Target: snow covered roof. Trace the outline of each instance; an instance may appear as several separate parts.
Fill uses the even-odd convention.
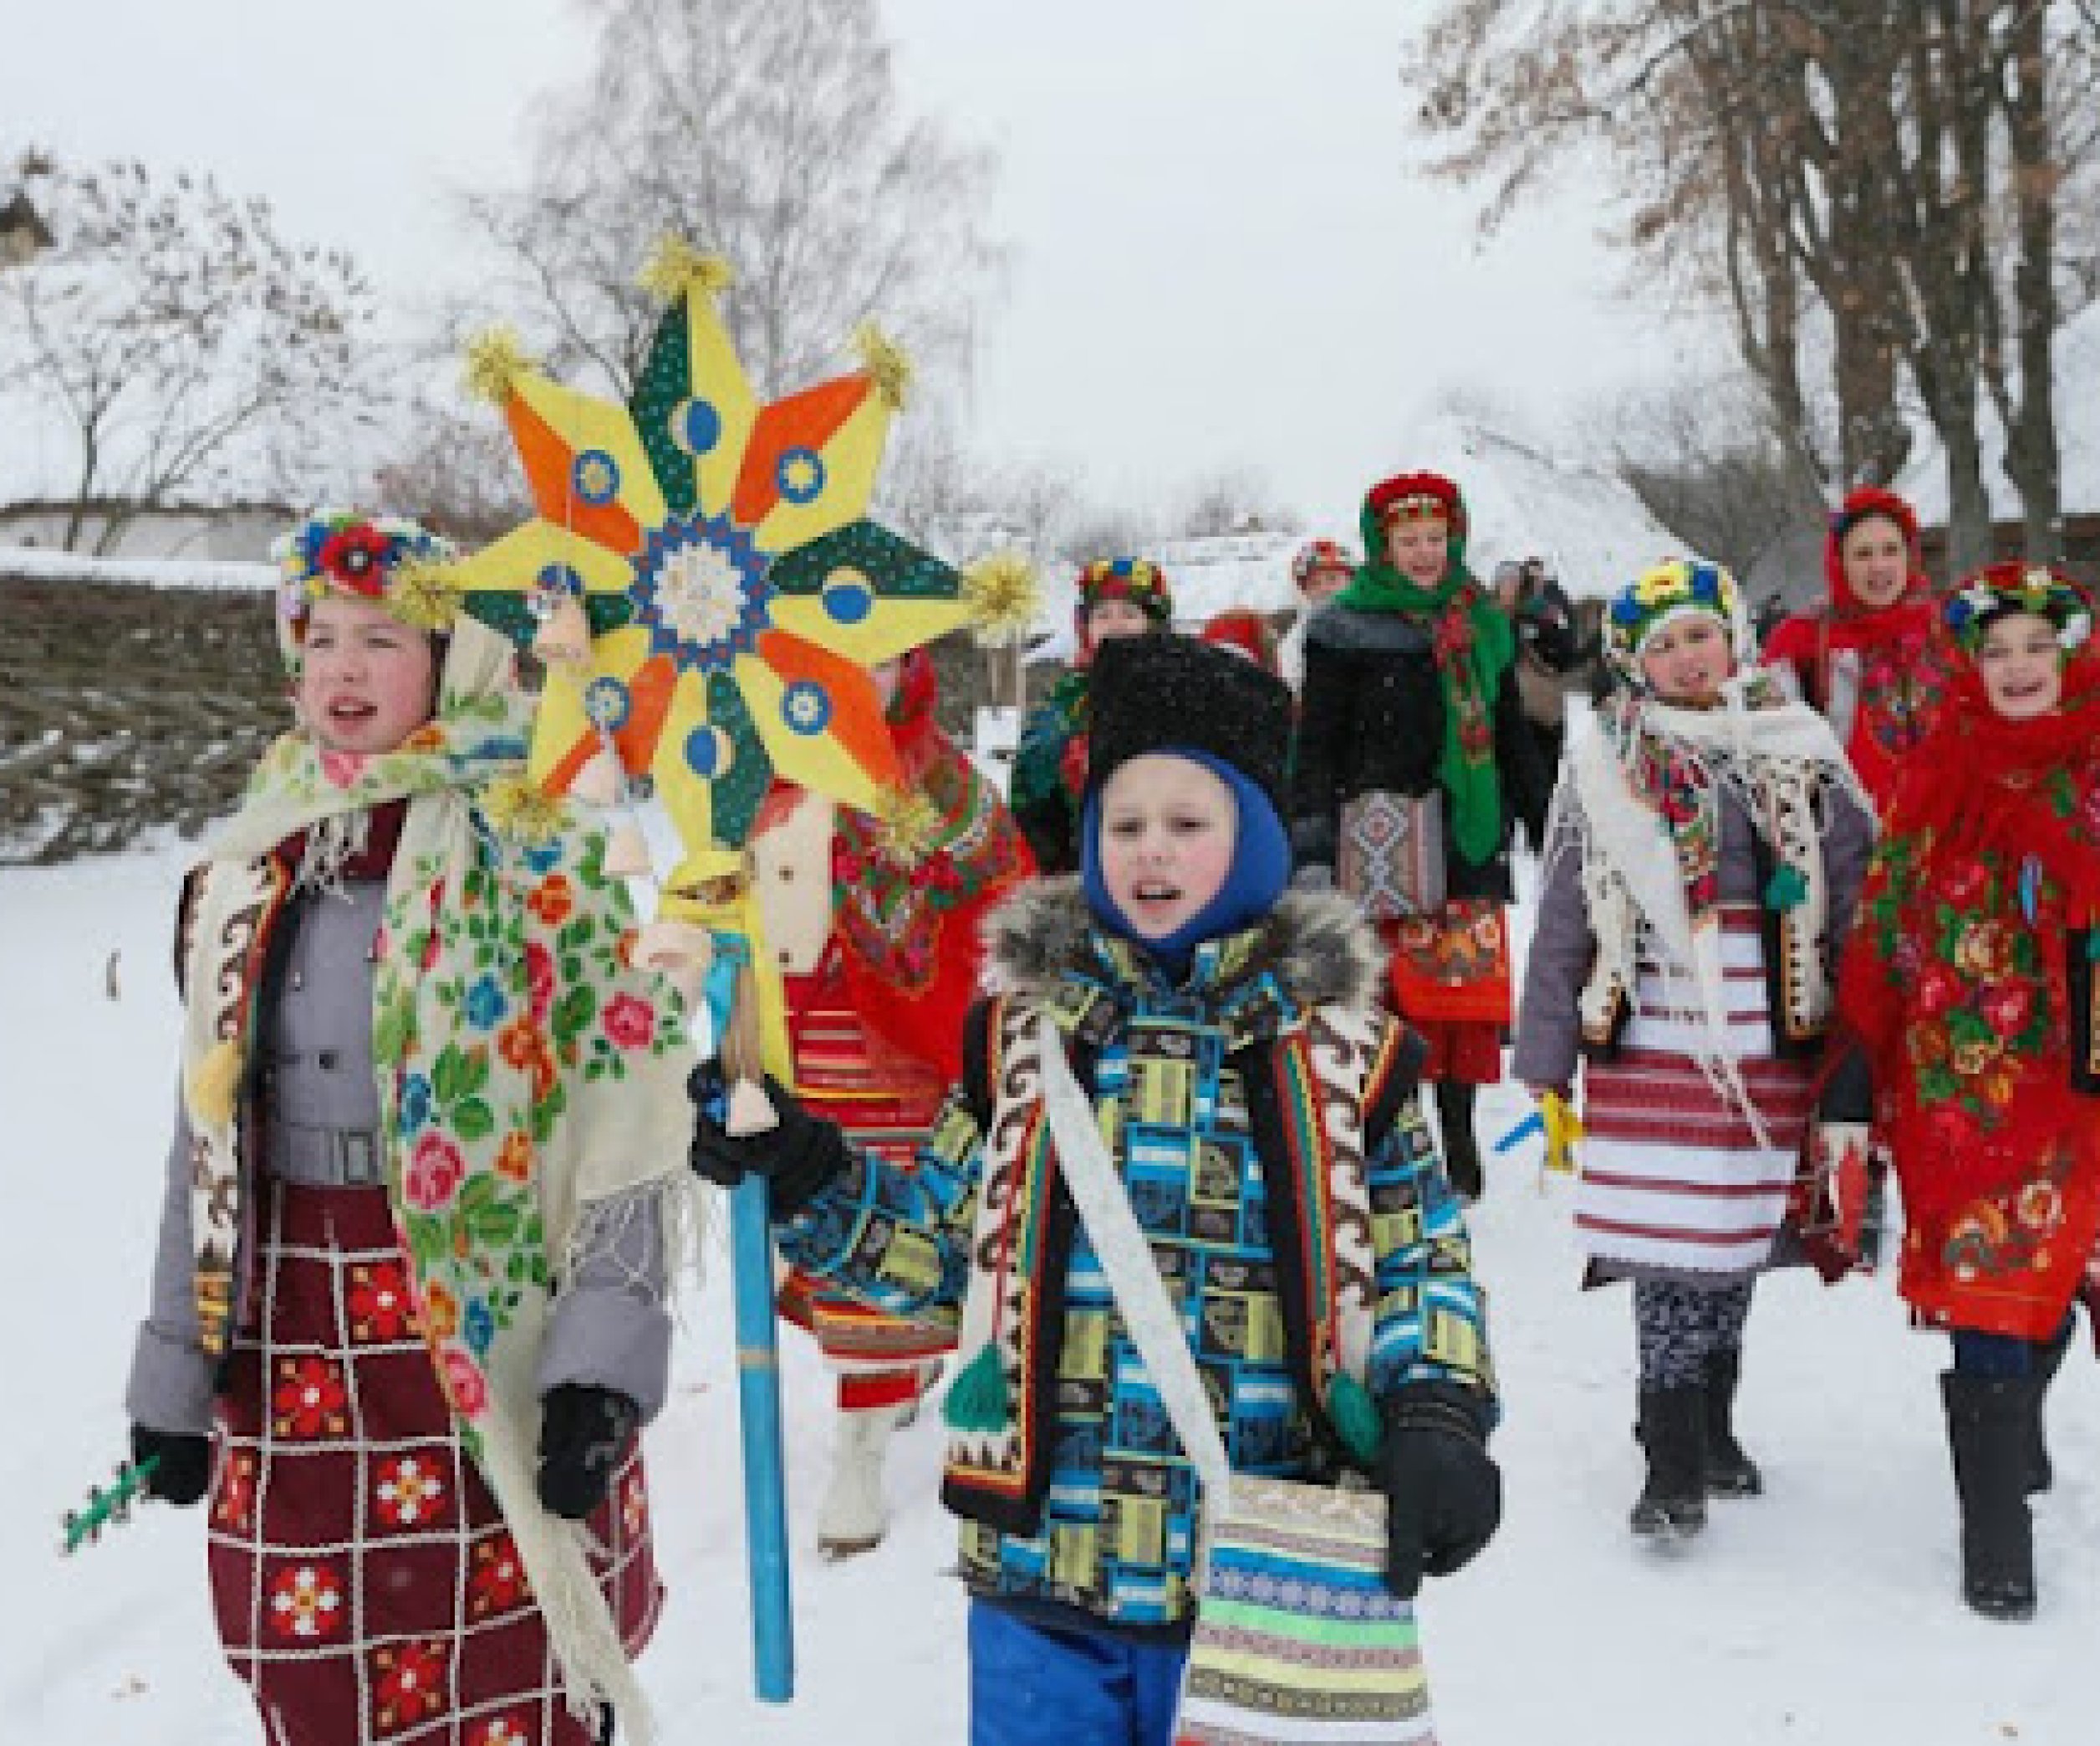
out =
[[[0,576],[33,580],[120,583],[170,589],[235,589],[274,590],[280,578],[274,564],[227,561],[91,557],[33,547],[0,545]]]
[[[1419,428],[1405,442],[1406,464],[1445,473],[1459,484],[1466,498],[1474,530],[1467,557],[1475,574],[1486,579],[1499,562],[1540,555],[1572,597],[1605,599],[1640,572],[1664,558],[1684,554],[1685,542],[1661,523],[1622,477],[1606,468],[1564,457],[1459,415],[1445,415]]]
[[[2058,333],[2055,351],[2056,401],[2060,457],[2060,500],[2065,515],[2100,513],[2100,405],[2091,388],[2100,377],[2100,304],[2094,304],[2075,317]],[[1948,519],[1950,500],[1944,449],[1928,421],[1919,419],[1919,442],[1895,488],[1914,505],[1922,525],[1943,526]],[[2017,521],[2021,513],[2020,500],[2002,468],[2006,439],[1995,406],[1985,396],[1981,420],[1984,483],[1994,521]]]

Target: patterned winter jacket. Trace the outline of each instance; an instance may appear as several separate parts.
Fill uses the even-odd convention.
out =
[[[1236,1469],[1263,1474],[1331,1477],[1350,1459],[1333,1404],[1338,1369],[1359,1381],[1381,1410],[1409,1383],[1435,1381],[1476,1390],[1484,1428],[1495,1414],[1482,1314],[1459,1208],[1414,1104],[1421,1043],[1377,1007],[1379,956],[1351,906],[1333,896],[1289,896],[1256,928],[1200,947],[1186,983],[1171,988],[1131,947],[1094,930],[1073,880],[1038,881],[997,911],[988,924],[998,994],[972,1012],[963,1075],[915,1172],[864,1156],[780,1228],[787,1257],[891,1312],[957,1324],[963,1372],[995,1364],[1004,1423],[965,1417],[952,1396],[946,1500],[963,1519],[961,1574],[980,1596],[1066,1612],[1069,1621],[1171,1631],[1188,1623],[1197,1484],[1057,1172],[1037,1089],[1040,1018],[1055,1024],[1099,1121],[1170,1296],[1177,1301]]]

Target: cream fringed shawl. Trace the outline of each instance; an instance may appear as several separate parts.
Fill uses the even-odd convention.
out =
[[[275,848],[303,830],[399,797],[410,802],[388,882],[375,971],[374,1042],[390,1196],[436,1369],[458,1427],[518,1546],[572,1704],[587,1713],[609,1702],[633,1738],[648,1738],[648,1713],[573,1525],[548,1514],[537,1500],[535,1467],[540,1417],[535,1375],[554,1281],[599,1230],[655,1198],[675,1249],[695,1227],[684,1036],[674,996],[628,959],[634,920],[621,886],[603,872],[603,837],[579,829],[522,780],[529,708],[514,685],[510,645],[465,620],[452,632],[436,717],[391,753],[368,756],[324,751],[303,731],[286,734],[269,750],[204,869],[186,939],[185,1098],[197,1150],[193,1205],[200,1315],[207,1350],[224,1350],[240,1220],[243,1087],[254,1048],[262,946],[289,878]]]
[[[1583,897],[1597,943],[1595,962],[1579,998],[1583,1034],[1594,1044],[1610,1037],[1621,1007],[1635,1000],[1639,950],[1644,936],[1674,1007],[1694,1014],[1701,1041],[1695,1054],[1707,1077],[1744,1115],[1763,1144],[1766,1132],[1729,1049],[1718,916],[1692,890],[1718,862],[1721,795],[1732,795],[1771,848],[1777,871],[1764,901],[1782,914],[1782,983],[1796,1010],[1772,1014],[1775,1029],[1816,1030],[1827,1020],[1832,999],[1827,953],[1830,890],[1821,847],[1832,790],[1843,789],[1870,819],[1873,808],[1827,722],[1807,706],[1784,699],[1761,673],[1730,677],[1717,707],[1696,711],[1634,696],[1619,699],[1573,747],[1547,834],[1549,855],[1578,854]],[[1667,766],[1675,779],[1671,792],[1690,797],[1674,819],[1665,815],[1653,773]]]

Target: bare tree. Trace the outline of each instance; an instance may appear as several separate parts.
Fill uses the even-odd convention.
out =
[[[2086,0],[1609,0],[1574,8],[1543,0],[1443,0],[1407,68],[1446,173],[1491,185],[1487,222],[1537,189],[1575,146],[1601,140],[1618,171],[1632,242],[1649,276],[1720,298],[1790,442],[1826,486],[1894,477],[1912,442],[1902,401],[1914,389],[1940,439],[1947,465],[1952,553],[1958,564],[1977,561],[1990,545],[1983,420],[1986,395],[1996,401],[2037,556],[2054,549],[2053,338],[2092,281],[2089,258],[2066,258],[2066,190],[2088,185],[2096,150],[2091,117],[2100,38]]]
[[[93,509],[101,522],[96,549],[109,550],[138,513],[209,488],[300,493],[319,475],[334,476],[345,426],[370,421],[371,411],[341,391],[359,371],[374,309],[370,290],[348,255],[285,241],[263,201],[232,199],[206,176],[155,174],[137,161],[79,168],[33,153],[20,161],[22,183],[52,232],[51,247],[0,278],[0,388],[43,416],[55,411],[73,435],[74,452],[66,549],[77,547]]]
[[[594,63],[587,75],[545,107],[531,181],[521,193],[470,197],[466,210],[505,268],[495,299],[522,316],[550,364],[566,375],[592,367],[614,391],[626,392],[645,353],[659,309],[635,284],[636,270],[660,237],[672,233],[730,258],[737,276],[722,305],[753,383],[768,397],[808,384],[838,362],[844,340],[863,319],[874,317],[911,350],[924,380],[957,373],[966,360],[973,311],[997,261],[985,230],[991,160],[905,108],[874,0],[579,0],[598,31]]]

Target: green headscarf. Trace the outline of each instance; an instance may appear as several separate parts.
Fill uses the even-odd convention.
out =
[[[1425,589],[1399,572],[1386,558],[1385,487],[1367,493],[1359,521],[1367,557],[1337,601],[1343,605],[1366,612],[1394,614],[1432,620],[1435,656],[1445,704],[1445,741],[1437,774],[1450,803],[1451,840],[1465,861],[1478,865],[1491,860],[1501,845],[1503,808],[1493,722],[1494,705],[1505,673],[1514,663],[1515,638],[1511,623],[1465,566],[1468,524],[1463,497],[1450,482],[1435,478],[1434,493],[1449,501],[1447,563],[1442,580]]]

